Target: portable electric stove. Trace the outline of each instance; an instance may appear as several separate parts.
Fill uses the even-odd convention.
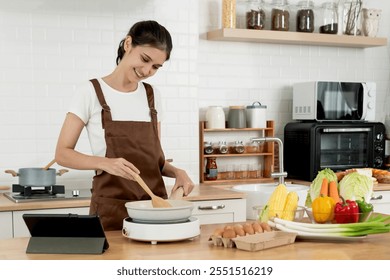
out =
[[[190,217],[185,221],[181,222],[167,223],[157,223],[143,222],[139,221],[135,222],[129,217],[123,220],[123,225],[122,234],[126,237],[138,241],[142,241],[151,242],[154,246],[158,242],[168,242],[179,241],[188,239],[192,239],[200,235],[200,224],[198,218],[194,217]]]
[[[65,190],[64,185],[43,186],[41,187],[24,186],[16,184],[12,184],[12,193],[4,193],[4,196],[14,202],[19,203],[38,201],[62,200],[75,199],[86,199],[91,197],[91,193],[90,190]]]

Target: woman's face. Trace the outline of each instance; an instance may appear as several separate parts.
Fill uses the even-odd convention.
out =
[[[154,75],[160,67],[162,67],[167,58],[166,52],[150,46],[146,45],[131,47],[131,38],[129,43],[126,39],[125,46],[126,53],[120,63],[122,65],[128,79],[132,82],[137,82],[145,79]]]

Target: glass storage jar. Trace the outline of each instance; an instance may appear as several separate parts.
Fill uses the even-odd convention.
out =
[[[265,12],[263,8],[264,4],[263,0],[249,0],[247,4],[246,15],[246,28],[249,29],[255,29],[260,30],[264,29],[265,24],[266,16]]]
[[[333,2],[326,2],[322,4],[320,24],[319,32],[321,33],[328,34],[337,34],[338,32],[338,7],[337,3]]]
[[[204,142],[204,153],[207,154],[212,154],[214,153],[214,149],[211,142]]]
[[[288,1],[286,0],[274,0],[272,1],[271,22],[271,28],[272,30],[281,31],[289,31],[290,12],[289,9]]]
[[[236,0],[222,0],[222,27],[225,28],[236,28]]]
[[[356,36],[362,34],[361,29],[362,31],[361,13],[362,15],[362,0],[348,0],[350,1],[345,1],[343,4],[343,34],[348,35],[352,35]]]
[[[314,30],[314,18],[315,20],[314,11],[314,5],[312,1],[302,1],[298,2],[298,8],[296,16],[296,31],[299,32],[303,32],[312,33]]]

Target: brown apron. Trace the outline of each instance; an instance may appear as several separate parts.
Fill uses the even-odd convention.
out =
[[[140,175],[156,195],[167,199],[167,194],[161,172],[165,162],[165,158],[161,146],[158,135],[157,120],[157,112],[154,107],[154,96],[152,87],[148,83],[143,83],[145,87],[151,116],[151,122],[137,121],[112,121],[110,108],[106,103],[104,96],[99,83],[96,79],[91,80],[94,87],[99,101],[102,107],[102,123],[105,134],[106,148],[106,157],[111,158],[123,158],[134,164],[141,171]],[[123,226],[123,219],[128,217],[127,210],[124,204],[129,201],[150,200],[150,196],[139,186],[137,182],[125,179],[121,177],[115,176],[103,171],[101,174],[94,176],[92,187],[92,195],[90,207],[90,214],[99,216],[105,230],[120,230]]]

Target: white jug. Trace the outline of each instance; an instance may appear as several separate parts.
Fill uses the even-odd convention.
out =
[[[222,107],[220,106],[209,106],[206,113],[206,128],[209,129],[224,129],[225,127],[225,114]]]

